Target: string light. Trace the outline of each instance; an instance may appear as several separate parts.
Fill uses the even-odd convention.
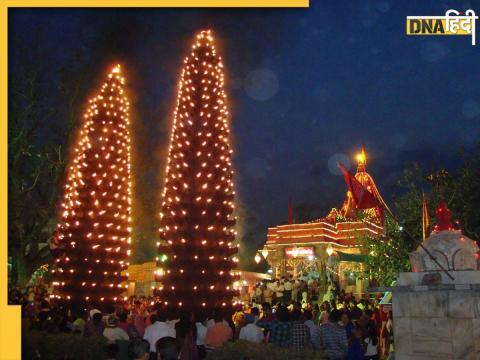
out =
[[[230,284],[226,284],[224,273],[228,274],[236,265],[234,255],[238,250],[236,246],[232,246],[235,234],[233,228],[235,221],[233,214],[234,187],[229,138],[229,116],[222,60],[216,53],[213,36],[210,30],[199,32],[194,41],[190,55],[185,58],[178,89],[176,108],[174,112],[167,163],[165,184],[162,194],[162,204],[160,216],[160,235],[161,241],[157,243],[160,260],[158,264],[170,268],[161,278],[157,275],[157,280],[162,282],[165,290],[157,292],[164,302],[172,304],[188,304],[210,308],[225,306],[232,303],[232,299],[235,292],[230,286],[236,277],[229,277]],[[193,272],[182,270],[192,266],[192,260],[201,267],[194,268]],[[191,304],[195,299],[199,302]],[[170,291],[173,286],[176,291]]]
[[[122,282],[127,278],[120,273],[128,267],[129,246],[131,235],[131,166],[129,120],[128,114],[129,101],[124,94],[123,86],[125,81],[119,64],[112,68],[98,94],[89,100],[89,105],[84,115],[73,157],[69,166],[62,204],[60,209],[61,219],[54,234],[54,239],[60,246],[55,262],[54,283],[55,296],[78,301],[83,300],[93,302],[117,301],[123,290]]]

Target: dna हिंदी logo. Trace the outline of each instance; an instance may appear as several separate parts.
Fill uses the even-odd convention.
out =
[[[472,38],[472,45],[476,45],[475,24],[477,17],[473,9],[466,10],[465,12],[461,12],[451,9],[445,12],[445,16],[407,16],[406,21],[406,35],[413,35],[423,36],[434,35],[470,35]]]

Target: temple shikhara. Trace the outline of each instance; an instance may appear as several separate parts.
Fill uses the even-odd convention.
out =
[[[269,228],[267,234],[267,240],[261,253],[272,268],[272,275],[276,278],[291,275],[296,276],[300,275],[319,278],[321,282],[325,287],[329,280],[339,281],[340,287],[347,291],[361,294],[364,290],[366,285],[364,281],[357,278],[357,273],[364,271],[364,262],[365,256],[362,252],[356,238],[363,235],[380,236],[384,234],[384,222],[383,209],[388,209],[372,177],[366,170],[367,157],[364,147],[357,157],[357,170],[354,177],[373,197],[372,201],[382,206],[359,206],[358,201],[352,194],[351,186],[346,176],[347,188],[346,197],[339,209],[333,208],[327,216],[300,224],[290,223]]]

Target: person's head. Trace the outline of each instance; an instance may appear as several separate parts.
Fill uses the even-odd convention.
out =
[[[214,318],[215,323],[219,323],[223,321],[224,319],[222,311],[220,311],[219,309],[215,311],[213,315],[213,320]]]
[[[312,320],[312,317],[313,319],[312,311],[309,310],[305,310],[303,314],[306,320]]]
[[[190,323],[192,320],[192,313],[186,310],[180,310],[178,314],[179,321],[185,323]]]
[[[130,343],[128,347],[128,353],[131,359],[134,360],[148,360],[149,358],[150,353],[149,351],[150,347],[149,342],[143,339],[136,339],[131,342]]]
[[[109,315],[107,319],[107,324],[106,322],[107,327],[113,328],[118,326],[118,318],[114,315]]]
[[[158,319],[157,314],[151,314],[150,317],[150,323],[153,324],[157,321],[158,321]]]
[[[178,352],[176,339],[172,337],[163,337],[158,340],[155,345],[157,354],[157,360],[178,360]]]
[[[341,318],[341,314],[339,310],[335,309],[331,311],[329,317],[329,321],[332,323],[337,323],[339,322]]]
[[[79,318],[84,319],[86,314],[86,309],[82,308],[77,308],[79,309],[75,309],[73,316],[76,320],[77,319]]]
[[[178,313],[176,309],[172,308],[167,308],[166,312],[165,310],[166,320],[173,320],[178,319]],[[158,310],[157,312],[159,312]]]
[[[280,305],[277,309],[276,316],[278,320],[282,322],[286,322],[289,321],[289,313],[287,307]]]
[[[167,315],[165,311],[161,311],[159,308],[156,313],[156,321],[164,322],[167,321]]]
[[[253,307],[250,312],[253,316],[259,316],[259,309],[257,307]]]
[[[195,321],[197,322],[204,323],[207,319],[207,315],[205,311],[201,310],[198,310],[200,311],[195,312]]]
[[[98,313],[99,313],[101,317],[102,315],[101,311],[100,311],[97,309],[93,309],[89,311],[89,315],[92,320],[93,320],[95,314]]]
[[[271,314],[271,310],[272,311],[270,303],[266,302],[265,302],[263,303],[262,304],[262,312],[265,314]]]
[[[341,320],[344,325],[347,325],[350,321],[350,316],[348,312],[342,312],[341,316]]]
[[[112,304],[107,304],[105,308],[105,312],[108,314],[112,314],[115,313],[115,306]]]
[[[321,309],[322,311],[326,311],[329,312],[330,310],[330,303],[328,301],[324,301],[322,304]]]
[[[297,310],[293,310],[290,314],[290,317],[292,321],[299,321],[299,320],[301,316],[301,311]]]
[[[102,322],[102,314],[100,312],[96,312],[95,314],[94,312],[92,319],[93,323],[98,324]]]
[[[251,324],[255,322],[255,317],[251,314],[247,314],[249,313],[245,314],[244,318],[245,324]]]

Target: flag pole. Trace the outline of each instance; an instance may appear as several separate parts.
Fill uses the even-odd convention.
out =
[[[422,238],[423,242],[427,237],[427,235],[429,224],[429,217],[427,203],[425,194],[422,188]]]

